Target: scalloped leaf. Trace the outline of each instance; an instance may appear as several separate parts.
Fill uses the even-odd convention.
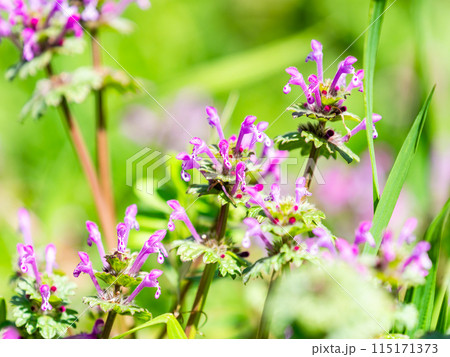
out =
[[[132,287],[137,285],[142,281],[142,277],[133,277],[127,274],[122,274],[118,276],[118,277],[112,274],[105,272],[97,272],[96,271],[95,276],[103,281],[109,286],[113,285],[117,285],[125,287]]]
[[[92,308],[97,306],[106,313],[113,310],[118,314],[123,315],[128,315],[133,316],[139,319],[147,321],[151,319],[152,315],[147,309],[143,308],[133,305],[126,305],[108,301],[95,297],[84,297],[83,302]]]

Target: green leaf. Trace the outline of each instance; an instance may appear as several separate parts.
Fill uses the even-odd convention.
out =
[[[7,311],[6,302],[4,298],[2,296],[0,299],[0,324],[1,324],[7,320]]]
[[[56,336],[57,332],[57,327],[55,322],[51,317],[47,316],[40,316],[37,321],[37,327],[39,328],[39,332],[44,339],[50,339]]]
[[[445,294],[441,307],[437,324],[436,329],[436,331],[441,332],[439,333],[445,334],[447,331],[447,324],[448,304],[448,296],[449,295]]]
[[[161,315],[126,332],[114,337],[114,339],[120,339],[128,335],[143,329],[149,327],[160,324],[167,324],[167,331],[169,339],[187,339],[187,338],[182,328],[176,318],[170,312],[165,314]]]
[[[304,127],[300,127],[298,132],[292,132],[279,136],[274,139],[274,143],[277,144],[279,150],[284,150],[291,151],[297,149],[301,149],[301,154],[305,156],[309,155],[312,144],[318,149],[320,148],[320,155],[327,158],[331,157],[336,158],[337,153],[349,163],[353,161],[359,162],[359,157],[355,154],[338,138],[333,137],[328,140],[320,136],[323,134],[317,133],[317,130],[314,126],[308,125]]]
[[[376,255],[381,243],[382,233],[388,225],[408,172],[418,145],[422,129],[426,119],[428,110],[435,88],[434,86],[416,118],[402,146],[387,180],[386,184],[374,215],[371,232],[376,242],[376,247],[372,248],[366,244],[363,252]]]
[[[83,303],[88,304],[90,308],[98,306],[98,307],[105,312],[108,312],[112,310],[121,315],[130,315],[145,321],[152,319],[152,315],[147,309],[132,305],[128,305],[122,304],[115,302],[107,301],[100,298],[94,297],[83,297]]]
[[[414,336],[415,332],[419,330],[426,331],[430,330],[433,312],[433,307],[435,298],[436,284],[436,275],[438,267],[440,247],[440,244],[445,231],[444,229],[450,215],[450,198],[429,226],[425,235],[425,240],[430,243],[431,248],[428,254],[433,264],[425,280],[425,284],[414,288],[412,291],[412,301],[418,310],[419,314],[418,323],[416,327],[407,331],[408,336]],[[447,236],[450,233],[446,232]]]
[[[115,285],[127,287],[132,287],[137,285],[142,281],[142,277],[133,277],[127,274],[122,273],[122,274],[118,276],[118,277],[109,273],[105,272],[97,272],[96,271],[95,276],[105,282],[108,286]]]
[[[373,124],[372,120],[373,108],[373,82],[376,59],[377,52],[380,36],[383,16],[386,0],[370,0],[369,21],[369,27],[365,38],[364,57],[364,97],[367,126],[366,132],[369,152],[372,168],[373,186],[374,208],[376,208],[380,197],[380,193],[373,140]]]

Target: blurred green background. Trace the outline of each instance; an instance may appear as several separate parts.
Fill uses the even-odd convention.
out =
[[[229,97],[237,98],[236,108],[225,131],[229,134],[236,132],[245,115],[253,115],[272,124],[267,132],[272,137],[295,129],[298,124],[285,109],[299,93],[297,88],[289,95],[284,95],[282,89],[288,78],[284,68],[295,65],[304,74],[315,73],[315,64],[304,62],[312,37],[323,43],[326,76],[333,77],[339,61],[350,55],[358,57],[357,68],[361,68],[364,37],[368,24],[368,0],[277,0],[153,0],[150,10],[141,11],[134,4],[124,14],[135,23],[135,31],[130,35],[106,32],[100,35],[105,63],[116,68],[120,65],[139,80],[160,105],[144,92],[134,95],[120,95],[112,91],[108,92],[109,134],[117,211],[120,219],[126,206],[134,202],[145,210],[145,200],[138,200],[133,188],[126,185],[126,160],[144,147],[170,152],[187,148],[189,137],[161,107],[165,108],[194,136],[200,136],[206,140],[210,132],[204,112],[204,105],[215,105],[221,113]],[[436,82],[437,87],[420,152],[413,165],[406,187],[408,199],[406,216],[416,215],[423,229],[449,195],[450,171],[448,140],[450,128],[448,108],[450,65],[450,25],[447,19],[450,8],[450,2],[442,0],[399,0],[389,2],[385,15],[375,74],[374,110],[384,118],[377,126],[379,137],[375,143],[377,149],[392,162],[426,94]],[[19,207],[27,207],[33,214],[34,243],[42,248],[51,241],[57,245],[59,266],[70,274],[77,261],[76,250],[87,250],[84,220],[97,218],[89,190],[56,110],[52,109],[39,121],[19,120],[21,109],[33,92],[35,79],[8,81],[0,77],[0,294],[9,297],[11,292],[8,282],[16,256],[16,243],[22,240],[17,230],[16,212]],[[256,326],[265,291],[263,281],[251,282],[244,292],[240,280],[221,279],[214,284],[207,303],[208,323],[203,330],[210,337],[247,337],[248,329]],[[93,96],[84,103],[71,106],[92,152],[94,148]],[[329,223],[341,235],[348,234],[358,222],[352,209],[329,216]],[[56,71],[68,71],[90,63],[89,46],[84,54],[68,58],[59,57],[54,65]],[[10,43],[3,41],[0,47],[0,72],[4,73],[7,68],[18,60],[18,54]],[[81,286],[73,302],[80,312],[84,310],[78,298],[93,290],[86,277],[76,281]],[[364,116],[363,95],[353,95],[348,105],[353,113]],[[352,139],[350,147],[363,158],[366,146],[365,135],[361,134]],[[158,303],[150,303],[154,311],[164,312],[172,303],[163,297]],[[322,161],[318,166],[324,173],[336,163]],[[371,190],[370,174],[363,174],[361,178]],[[371,195],[360,204],[371,209]],[[327,212],[326,198],[319,201],[320,208]],[[338,166],[351,171],[354,164],[349,168],[342,162],[337,162]]]

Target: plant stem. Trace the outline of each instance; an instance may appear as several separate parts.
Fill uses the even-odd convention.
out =
[[[108,314],[101,337],[103,339],[108,339],[110,335],[117,313],[115,311],[111,310]]]
[[[272,274],[269,284],[268,290],[264,304],[263,311],[261,317],[260,323],[258,329],[256,339],[267,339],[269,334],[270,327],[271,321],[271,312],[269,308],[269,304],[271,297],[271,293],[273,290],[276,278],[275,275],[275,270]]]
[[[320,148],[316,148],[313,142],[312,143],[311,150],[309,155],[307,164],[303,176],[304,176],[306,180],[305,186],[308,190],[309,189],[312,181],[317,162],[319,156]],[[320,128],[322,130],[325,125],[325,123],[321,122],[318,124]]]
[[[109,155],[107,133],[107,125],[106,112],[104,106],[104,91],[102,88],[95,91],[96,119],[96,138],[97,160],[99,179],[103,194],[111,216],[115,219],[114,195],[113,194],[111,173]],[[101,50],[97,38],[97,33],[95,30],[92,34],[92,39],[91,43],[92,47],[92,58],[94,70],[101,71],[102,69]]]
[[[206,264],[203,272],[188,321],[185,330],[186,334],[188,338],[195,338],[201,314],[204,308],[208,292],[219,263],[214,263],[212,264]],[[229,210],[229,202],[221,207],[217,220],[216,229],[217,240],[220,241],[224,237],[225,233]]]
[[[60,105],[62,116],[66,125],[67,125],[68,133],[86,178],[89,184],[94,200],[99,218],[105,234],[107,242],[107,246],[111,247],[115,242],[114,222],[108,213],[108,210],[104,200],[98,179],[86,145],[81,132],[75,120],[72,115],[66,98],[63,95]],[[53,77],[53,72],[51,67],[49,64],[46,69],[49,77]]]

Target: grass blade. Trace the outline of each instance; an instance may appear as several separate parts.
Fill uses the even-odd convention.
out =
[[[438,322],[437,321],[436,331],[441,332],[439,333],[445,334],[447,330],[447,324],[448,304],[448,296],[449,295],[445,294],[444,300],[443,300],[439,315]]]
[[[412,337],[416,337],[414,335],[419,329],[425,332],[430,330],[433,312],[434,309],[441,309],[441,306],[434,306],[436,289],[436,274],[438,269],[440,248],[448,218],[450,214],[450,198],[436,217],[429,226],[425,235],[425,240],[431,244],[431,248],[429,252],[429,256],[433,264],[426,279],[425,284],[414,288],[412,292],[412,302],[418,310],[419,314],[419,320],[416,328],[407,331],[407,334]]]
[[[369,153],[372,167],[373,188],[374,210],[376,209],[379,200],[380,194],[373,139],[373,125],[372,121],[373,107],[373,82],[376,59],[377,52],[380,36],[383,15],[386,3],[386,0],[370,0],[369,21],[369,28],[365,37],[364,58],[364,97],[367,126],[366,132],[367,136]]]
[[[376,242],[376,247],[365,246],[364,251],[366,253],[376,254],[379,248],[381,241],[382,233],[388,225],[409,169],[418,146],[420,137],[427,116],[427,112],[435,89],[434,86],[416,118],[402,146],[391,171],[388,178],[377,208],[374,215],[371,232]]]
[[[182,327],[180,325],[176,318],[171,313],[166,313],[138,326],[123,333],[114,337],[114,339],[120,339],[128,335],[143,329],[149,327],[160,324],[167,324],[167,332],[169,339],[187,339]]]

